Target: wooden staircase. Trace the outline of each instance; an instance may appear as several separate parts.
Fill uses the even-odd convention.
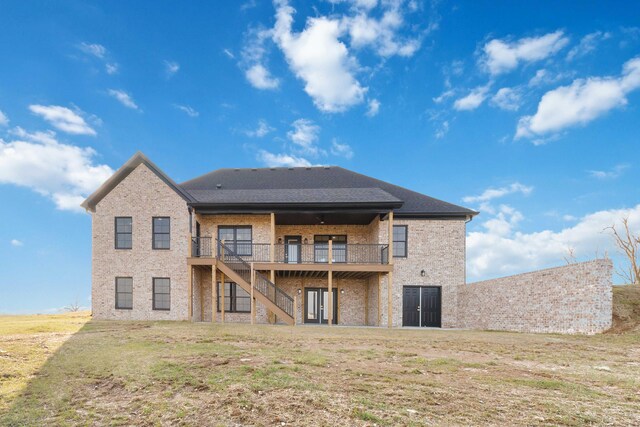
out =
[[[254,290],[253,294],[255,299],[263,304],[277,316],[286,323],[290,325],[295,325],[294,312],[294,303],[292,298],[264,276],[263,274],[257,271],[253,271],[254,275]],[[251,294],[251,265],[245,261],[222,243],[218,241],[217,261],[217,268],[221,270],[229,279],[243,288],[247,293]]]

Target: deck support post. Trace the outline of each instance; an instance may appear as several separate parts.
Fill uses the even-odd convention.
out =
[[[189,265],[188,266],[188,319],[189,321],[193,321],[193,266]]]
[[[328,296],[327,300],[328,324],[330,327],[333,323],[333,294],[332,290],[333,286],[333,273],[331,268],[333,252],[332,241],[333,240],[329,239],[328,246],[328,262],[329,266],[328,277]]]
[[[365,316],[365,326],[369,326],[369,297],[370,279],[368,278],[365,284],[365,299],[364,303],[365,307],[364,306],[365,312],[364,310]]]
[[[382,299],[382,273],[378,272],[377,277],[377,326],[382,326],[381,323]]]
[[[393,308],[392,299],[393,277],[393,271],[389,271],[387,278],[387,295],[388,327],[391,328],[393,324],[392,315]],[[393,211],[390,211],[388,218],[388,243],[389,247],[388,250],[389,264],[393,266],[394,262],[393,253],[393,234],[394,216]]]
[[[221,284],[220,288],[221,304],[220,302],[221,317],[221,321],[224,325],[225,319],[225,275],[222,271],[220,275],[220,280]]]
[[[251,302],[251,325],[255,324],[256,318],[256,304],[254,296],[255,278],[255,273],[253,265],[253,263],[251,263],[251,290],[250,294]]]
[[[217,267],[215,263],[212,266],[212,323],[216,323],[217,311]]]

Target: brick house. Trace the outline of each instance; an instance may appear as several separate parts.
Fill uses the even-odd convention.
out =
[[[178,185],[141,153],[137,153],[81,205],[92,214],[92,312],[96,319],[175,320],[304,324],[308,323],[383,326],[459,326],[458,293],[465,280],[465,225],[477,212],[338,167],[261,168],[257,169],[220,169]]]

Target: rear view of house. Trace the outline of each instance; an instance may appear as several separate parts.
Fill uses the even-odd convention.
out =
[[[465,225],[477,212],[338,167],[265,168],[261,169],[220,169],[178,185],[141,153],[137,153],[82,204],[92,214],[93,244],[92,308],[95,319],[185,320],[300,324],[304,323],[385,326],[457,326],[458,288],[465,280]]]

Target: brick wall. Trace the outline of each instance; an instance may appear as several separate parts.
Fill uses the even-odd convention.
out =
[[[611,327],[612,317],[612,264],[610,260],[597,260],[474,283],[460,286],[458,296],[459,326],[465,328],[527,332],[558,333],[577,333],[590,334],[602,332]]]
[[[189,217],[186,202],[145,165],[141,164],[98,203],[92,217],[92,312],[95,319],[174,320],[186,320],[188,316],[188,273],[186,261],[189,224]],[[171,250],[152,250],[152,220],[153,216],[169,216],[171,220]],[[152,310],[152,281],[153,277],[169,277],[171,281],[171,309],[167,311]],[[118,216],[131,216],[133,223],[133,249],[115,249],[114,236],[114,218]],[[133,277],[133,310],[115,309],[115,280],[116,276]]]
[[[394,219],[394,225],[408,225],[407,258],[394,258],[394,267],[392,296],[393,302],[392,323],[394,327],[402,326],[402,303],[404,286],[437,286],[442,288],[442,327],[455,327],[458,323],[458,305],[457,301],[458,287],[465,283],[465,219],[439,220],[420,220]],[[387,326],[387,275],[382,279],[381,308],[382,325]],[[379,240],[382,244],[387,242],[388,224],[385,220],[379,223]],[[425,270],[425,276],[421,275],[421,270]]]

